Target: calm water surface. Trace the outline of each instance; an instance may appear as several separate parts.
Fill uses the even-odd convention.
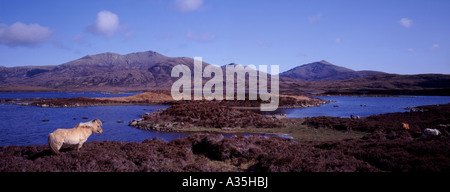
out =
[[[170,106],[159,105],[147,106],[140,105],[132,106],[101,106],[69,108],[44,108],[32,106],[23,106],[7,104],[0,104],[0,146],[15,145],[29,145],[33,144],[38,145],[47,144],[47,135],[58,128],[72,128],[80,122],[85,122],[96,118],[102,120],[104,133],[100,135],[93,134],[87,141],[135,141],[140,142],[146,139],[158,138],[168,141],[177,138],[182,138],[188,135],[188,133],[167,133],[141,130],[128,126],[128,122],[134,119],[139,119],[139,116],[147,112],[152,113],[159,109],[164,109]],[[336,116],[339,117],[348,117],[352,114],[362,116],[368,116],[376,114],[407,111],[404,107],[412,107],[422,105],[443,104],[450,103],[450,97],[446,96],[407,96],[403,97],[319,97],[326,100],[333,100],[334,102],[319,107],[296,109],[281,109],[277,112],[286,113],[288,117]],[[52,93],[44,92],[42,93],[0,93],[0,99],[13,98],[39,98],[74,97],[107,97],[128,96],[137,93],[105,94],[94,92],[72,92]],[[117,123],[120,119],[125,123]],[[81,119],[84,117],[88,117],[88,119]]]
[[[317,97],[326,100],[331,100],[334,102],[318,107],[289,109],[279,109],[278,112],[287,114],[287,117],[307,117],[322,116],[345,117],[350,117],[350,115],[358,115],[361,117],[385,113],[403,112],[410,111],[404,108],[425,105],[445,104],[450,102],[450,96],[410,96],[388,97],[359,97],[337,96],[331,96],[327,97]]]

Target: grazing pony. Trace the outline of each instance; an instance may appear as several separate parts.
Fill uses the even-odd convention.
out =
[[[410,128],[408,123],[406,123],[402,122],[402,125],[405,130],[409,130]]]
[[[103,133],[102,127],[102,123],[99,119],[95,119],[88,122],[83,123],[79,123],[78,125],[71,129],[58,129],[51,133],[48,137],[48,143],[51,149],[54,153],[59,154],[59,150],[64,143],[74,145],[78,144],[77,151],[79,151],[83,144],[88,138],[92,133],[100,134]]]

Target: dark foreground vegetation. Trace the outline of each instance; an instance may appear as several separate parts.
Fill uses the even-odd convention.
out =
[[[312,145],[295,143],[290,140],[276,137],[262,137],[258,136],[250,137],[237,136],[232,138],[224,138],[218,135],[206,134],[196,134],[183,139],[178,139],[168,142],[156,139],[144,141],[140,143],[110,142],[90,142],[85,144],[79,153],[72,148],[64,148],[59,156],[51,153],[47,145],[35,146],[11,146],[1,148],[0,171],[6,171],[378,171],[378,169],[368,163],[351,156],[343,154],[335,150],[316,148]]]
[[[340,130],[347,133],[350,129],[364,131],[366,135],[358,139],[331,140],[325,141],[295,141],[276,137],[253,136],[249,137],[239,136],[227,138],[214,134],[195,134],[182,139],[176,139],[169,142],[156,139],[139,142],[93,142],[85,143],[79,153],[72,146],[64,146],[60,155],[51,154],[48,145],[14,146],[0,147],[0,171],[257,171],[266,171],[277,172],[292,171],[296,172],[305,171],[309,172],[334,171],[383,171],[406,172],[422,171],[429,172],[450,172],[450,138],[449,134],[450,114],[450,105],[415,107],[412,112],[385,114],[355,120],[343,118],[321,117],[304,119],[303,123],[311,129],[322,128]],[[423,134],[424,128],[436,128],[442,133],[437,136]],[[410,129],[406,129],[401,125],[402,121],[410,124]]]

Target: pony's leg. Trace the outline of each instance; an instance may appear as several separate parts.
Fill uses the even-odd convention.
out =
[[[77,150],[79,153],[79,151],[83,145],[84,143],[84,141],[85,143],[87,139],[83,139],[85,140],[81,140],[78,144]]]
[[[53,134],[50,134],[48,139],[48,143],[51,150],[52,151],[57,154],[61,153],[59,151],[63,144],[63,143],[62,139],[59,138]]]
[[[63,144],[63,142],[58,143],[60,142],[56,143],[54,143],[51,147],[52,151],[57,154],[61,153],[59,152],[61,151],[59,151]]]
[[[79,152],[84,142],[80,142],[79,144],[78,142],[77,152]]]

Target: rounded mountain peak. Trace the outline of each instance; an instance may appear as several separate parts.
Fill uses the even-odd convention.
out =
[[[322,64],[333,65],[325,60],[320,60],[322,61],[317,62]]]

